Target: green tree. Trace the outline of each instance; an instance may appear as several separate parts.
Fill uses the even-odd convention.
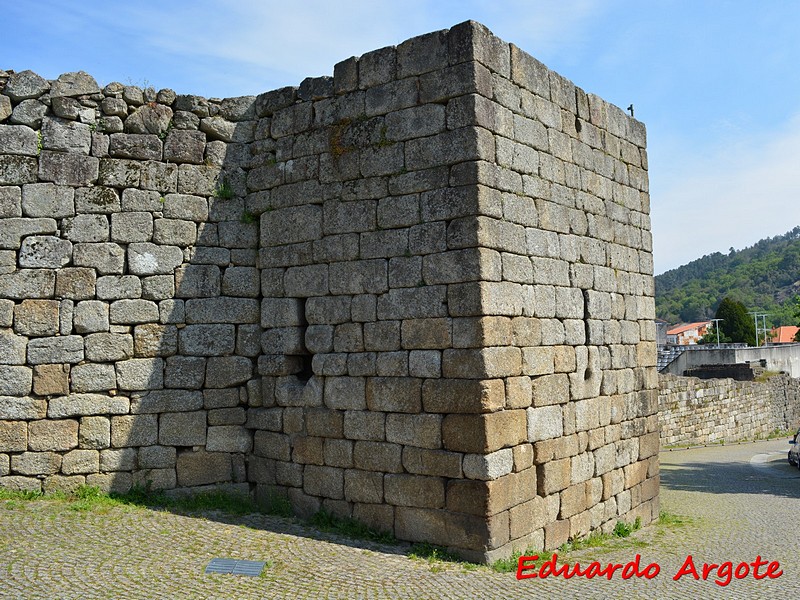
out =
[[[717,331],[714,323],[708,329],[706,334],[699,339],[697,343],[700,344],[711,344],[716,345],[718,340],[717,335]],[[719,337],[719,343],[730,343],[731,339],[724,334],[720,326]]]
[[[745,305],[738,301],[725,297],[720,304],[716,313],[716,318],[723,320],[719,323],[720,329],[720,333],[730,340],[731,342],[738,343],[744,342],[752,346],[756,344],[754,321],[748,313]]]

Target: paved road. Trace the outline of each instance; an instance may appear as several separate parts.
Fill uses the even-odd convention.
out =
[[[288,520],[260,515],[236,518],[210,514],[203,518],[139,509],[114,508],[108,512],[76,512],[60,504],[38,501],[11,508],[0,503],[0,598],[551,598],[790,598],[800,589],[800,548],[798,544],[800,505],[800,471],[787,465],[785,440],[662,453],[662,509],[694,518],[691,526],[675,528],[647,527],[618,547],[581,550],[570,555],[571,561],[625,564],[640,553],[642,567],[652,562],[661,568],[657,577],[622,580],[618,570],[613,579],[558,578],[517,580],[513,574],[499,574],[482,567],[470,570],[461,565],[409,559],[402,548],[342,540],[310,531]],[[778,561],[783,574],[775,579],[733,579],[726,587],[715,584],[716,570],[706,582],[685,576],[678,581],[672,579],[690,554],[700,572],[704,563],[753,562],[759,554],[764,561]],[[216,557],[271,561],[261,578],[203,573],[207,563]]]

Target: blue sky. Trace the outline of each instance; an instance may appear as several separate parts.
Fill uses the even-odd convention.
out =
[[[68,71],[85,70],[102,84],[117,81],[215,97],[255,94],[286,85],[298,85],[306,76],[331,75],[335,62],[469,19],[479,20],[505,41],[513,42],[586,90],[624,108],[633,102],[637,116],[647,127],[656,274],[712,252],[745,247],[762,238],[783,233],[800,223],[800,34],[800,2],[787,0],[658,0],[509,0],[299,1],[294,3],[256,0],[135,1],[131,2],[39,0],[9,3],[3,9],[3,34],[0,38],[0,69],[31,69],[50,79]]]

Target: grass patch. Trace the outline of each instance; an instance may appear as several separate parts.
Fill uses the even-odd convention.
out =
[[[771,378],[775,376],[780,374],[780,371],[765,370],[760,374],[754,378],[754,382],[766,382]]]
[[[213,196],[219,199],[230,199],[234,197],[234,192],[232,187],[227,179],[223,179],[219,181],[213,193]]]
[[[333,533],[354,539],[358,539],[388,544],[397,544],[396,538],[390,533],[378,531],[352,519],[338,517],[323,509],[312,516],[308,521],[309,524],[323,532],[329,533]]]
[[[637,518],[633,523],[626,523],[622,521],[618,521],[612,533],[604,533],[598,530],[587,536],[579,537],[569,541],[558,548],[557,552],[562,561],[567,562],[566,558],[569,553],[588,548],[603,548],[619,539],[627,538],[635,531],[641,529],[641,519]],[[527,560],[526,565],[537,567],[552,558],[554,552],[550,551],[536,550],[528,547],[524,552],[516,551],[510,557],[493,562],[490,566],[492,570],[502,573],[516,572],[520,556],[537,556],[537,560]],[[645,541],[634,545],[646,545]]]
[[[503,573],[511,573],[517,571],[519,558],[522,556],[537,556],[538,558],[534,561],[530,560],[525,562],[528,565],[536,565],[537,567],[542,563],[551,559],[553,552],[549,551],[539,551],[532,548],[527,548],[524,552],[516,551],[509,557],[504,559],[499,559],[491,564],[490,568],[496,572]]]
[[[657,523],[659,526],[670,527],[681,527],[692,523],[694,519],[684,516],[678,515],[661,510]]]
[[[249,496],[241,494],[233,494],[222,491],[174,496],[169,496],[162,491],[155,491],[146,487],[138,486],[123,494],[102,492],[97,486],[81,486],[71,493],[59,492],[44,494],[40,492],[0,490],[0,499],[8,509],[10,503],[17,507],[31,501],[45,500],[63,503],[71,510],[83,512],[121,507],[135,507],[165,509],[188,512],[218,511],[233,515],[241,515],[260,512],[271,514],[285,514],[285,507],[277,503],[259,504]]]
[[[427,562],[431,572],[436,573],[443,571],[448,564],[459,564],[467,570],[475,570],[480,566],[464,560],[443,548],[427,543],[419,543],[413,545],[407,556],[413,560]]]
[[[43,497],[42,492],[26,491],[16,491],[0,488],[0,500],[30,501]]]
[[[641,518],[637,517],[633,524],[629,524],[622,521],[618,521],[615,527],[613,532],[613,536],[623,538],[628,537],[635,531],[641,528]]]

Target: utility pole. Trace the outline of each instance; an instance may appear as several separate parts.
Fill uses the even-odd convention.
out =
[[[725,319],[720,319],[714,318],[716,319],[711,319],[714,323],[714,327],[716,332],[717,342],[717,349],[721,348],[720,347],[719,334],[719,327],[718,323],[724,320]]]
[[[766,325],[766,317],[772,313],[759,313],[757,310],[747,313],[753,315],[754,319],[754,323],[756,338],[756,347],[760,346],[759,341],[759,331],[764,333],[763,339],[766,346],[767,341],[766,334],[767,330]],[[760,316],[762,319],[763,327],[759,328],[758,320]]]
[[[757,311],[755,312],[751,312],[747,313],[753,315],[754,319],[754,325],[756,336],[756,347],[760,346],[759,345],[758,340],[758,322]]]

